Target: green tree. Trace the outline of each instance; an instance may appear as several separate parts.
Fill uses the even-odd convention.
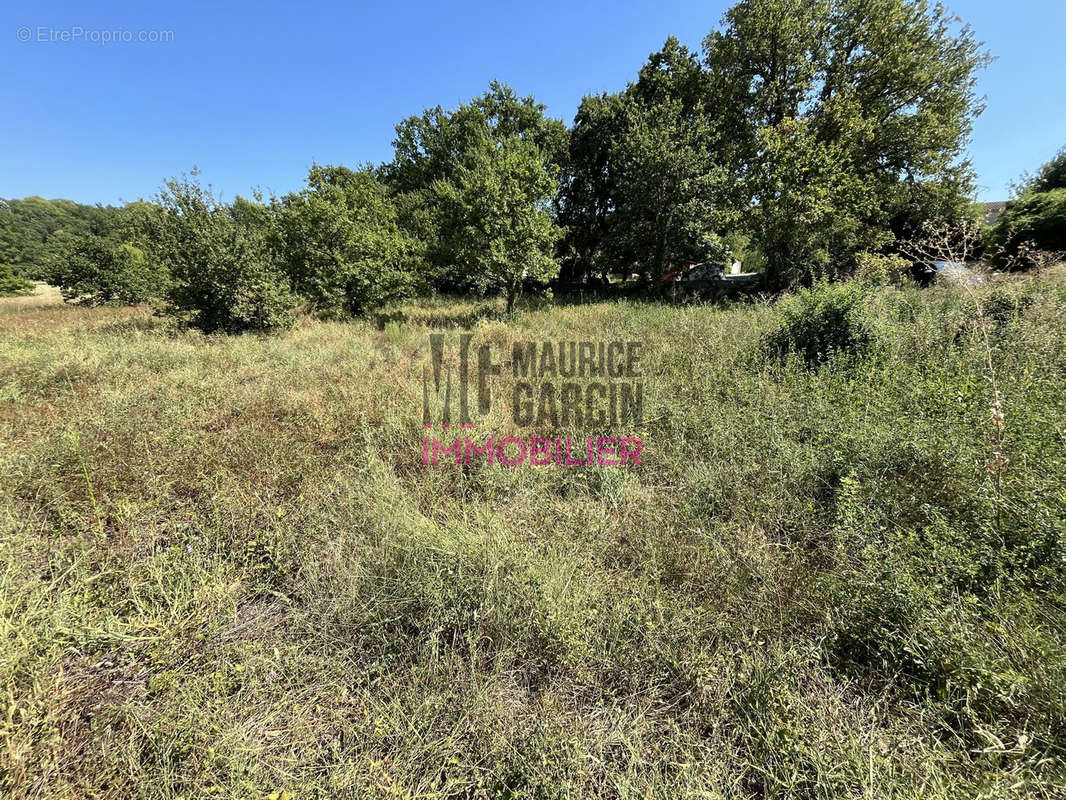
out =
[[[1016,268],[1025,268],[1031,265],[1030,251],[1036,250],[1062,254],[1066,253],[1066,188],[1058,188],[1048,191],[1028,191],[1008,203],[1007,207],[990,232],[987,241],[993,256],[999,264]]]
[[[486,132],[498,143],[514,136],[535,145],[546,169],[559,166],[566,157],[568,132],[564,123],[545,115],[546,107],[531,96],[520,99],[512,88],[495,80],[484,94],[449,111],[439,106],[424,111],[422,115],[410,117],[396,126],[394,159],[383,167],[383,173],[389,185],[398,193],[426,191],[437,181],[451,179],[470,154],[478,149]]]
[[[842,145],[820,141],[808,121],[787,118],[777,125],[761,129],[758,135],[759,161],[751,166],[747,179],[758,186],[757,199],[745,213],[747,224],[754,232],[764,258],[765,276],[770,285],[810,281],[817,277],[831,277],[850,270],[846,255],[879,250],[893,238],[886,224],[872,224],[869,220],[879,212],[876,195],[871,186],[849,167],[847,150]]]
[[[985,242],[992,257],[999,265],[1014,268],[1026,268],[1034,265],[1041,255],[1054,258],[1066,253],[1066,148],[1063,148],[1034,175],[1026,175],[1015,187],[1015,195],[1008,203],[1003,213],[986,235]]]
[[[16,296],[32,291],[33,285],[22,276],[15,265],[19,262],[21,232],[8,201],[0,199],[0,296]]]
[[[724,253],[720,235],[727,224],[728,205],[719,202],[727,184],[728,170],[719,156],[719,126],[707,103],[710,96],[707,76],[698,59],[672,36],[643,66],[636,81],[620,94],[585,97],[578,111],[570,141],[570,152],[557,204],[560,221],[568,227],[564,255],[573,263],[575,272],[637,270],[647,279],[657,278],[667,266],[679,260],[720,259]]]
[[[397,210],[385,185],[368,169],[353,171],[343,167],[314,165],[310,171],[306,190],[286,196],[281,202],[278,220],[278,242],[290,280],[295,290],[310,301],[314,308],[329,313],[359,314],[393,299],[409,295],[417,285],[417,242],[399,227]]]
[[[230,206],[215,198],[210,188],[201,187],[195,169],[191,176],[167,181],[156,199],[161,211],[145,217],[150,248],[149,256],[166,269],[170,277],[166,293],[166,307],[170,314],[207,332],[267,331],[291,324],[296,299],[290,290],[287,277],[271,246],[273,222],[269,210],[256,203],[240,199]]]
[[[165,268],[148,256],[144,236],[144,219],[160,211],[150,203],[138,202],[128,204],[122,208],[107,207],[97,209],[84,232],[57,231],[49,238],[45,260],[45,276],[47,281],[61,290],[65,299],[85,304],[138,304],[161,298],[165,293],[169,278]]]
[[[120,211],[113,207],[82,205],[69,200],[48,200],[37,196],[0,202],[0,264],[7,264],[13,272],[32,278],[45,279],[57,249],[63,246],[68,236],[87,234],[107,236],[118,223]]]
[[[484,95],[447,112],[439,106],[407,119],[397,126],[394,159],[382,168],[384,179],[395,194],[400,222],[408,232],[423,243],[425,259],[429,267],[428,279],[439,290],[474,290],[482,281],[470,273],[466,250],[452,225],[462,224],[456,215],[442,206],[442,194],[437,190],[440,182],[469,181],[470,168],[484,159],[483,147],[486,139],[500,147],[516,138],[534,150],[544,175],[556,175],[567,154],[567,130],[563,122],[545,116],[546,107],[531,97],[519,98],[511,87],[494,81]]]
[[[33,291],[33,283],[16,273],[12,267],[8,264],[0,263],[0,297],[18,296],[28,294]]]
[[[486,132],[468,151],[464,160],[449,180],[437,180],[431,188],[440,209],[442,228],[448,235],[445,245],[454,256],[456,263],[480,290],[499,290],[505,295],[508,313],[512,311],[525,281],[543,281],[558,269],[552,253],[561,232],[554,223],[550,211],[550,202],[556,187],[555,175],[545,169],[541,150],[532,142],[513,134],[500,141]]]
[[[717,232],[721,226],[720,215],[715,212],[716,190],[722,176],[712,158],[712,129],[700,106],[687,113],[680,100],[668,99],[648,105],[632,98],[626,105],[627,132],[612,145],[612,160],[615,165],[617,184],[614,195],[614,208],[607,233],[602,242],[604,263],[617,271],[636,269],[646,281],[658,280],[670,264],[685,261],[725,260],[725,248]]]
[[[627,124],[624,94],[605,94],[584,97],[576,114],[570,136],[569,153],[560,188],[555,200],[557,218],[566,231],[562,255],[565,273],[572,279],[590,275],[599,267],[605,270],[609,267],[601,257],[602,243],[609,233],[618,189],[618,178],[614,160],[613,143],[625,133]]]
[[[852,270],[856,253],[883,246],[888,235],[917,227],[919,214],[945,218],[967,209],[966,198],[972,191],[972,172],[964,154],[974,118],[982,110],[974,91],[976,70],[988,61],[968,26],[960,26],[943,7],[920,0],[743,0],[726,13],[723,30],[712,32],[704,42],[705,60],[719,108],[729,109],[722,119],[738,163],[745,193],[738,207],[748,212],[748,224],[766,255],[771,283],[808,282],[817,271]],[[799,207],[809,220],[837,220],[820,236],[821,224],[793,224],[785,217]]]
[[[58,287],[66,300],[92,305],[118,304],[129,305],[147,302],[165,294],[167,282],[166,272],[149,260],[144,250],[130,243],[91,234],[80,234],[64,238],[53,256],[54,264],[49,274],[49,282]]]

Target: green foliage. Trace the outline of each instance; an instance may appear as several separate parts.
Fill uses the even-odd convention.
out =
[[[416,287],[418,243],[400,229],[396,208],[385,187],[369,169],[354,172],[343,167],[314,165],[309,173],[306,190],[285,197],[280,203],[277,235],[279,248],[294,290],[309,301],[313,308],[328,313],[360,314],[394,300],[409,296]]]
[[[852,272],[851,254],[881,249],[891,238],[891,233],[881,226],[865,224],[864,220],[877,209],[877,199],[870,184],[847,167],[848,155],[842,145],[822,141],[811,122],[789,118],[774,126],[761,129],[758,134],[759,146],[764,158],[750,170],[760,198],[747,215],[766,260],[766,281],[772,286],[807,283],[817,278],[832,278]]]
[[[574,122],[569,158],[556,208],[568,231],[564,255],[576,273],[637,267],[648,275],[675,261],[718,259],[703,247],[735,232],[752,234],[768,284],[777,288],[853,272],[860,252],[879,252],[896,237],[910,237],[925,219],[953,221],[968,215],[973,175],[964,153],[974,118],[982,110],[974,91],[974,74],[988,60],[968,27],[962,26],[941,6],[907,0],[864,1],[742,0],[726,13],[722,27],[704,39],[702,64],[672,37],[642,68],[636,81],[620,94],[585,97]]]
[[[783,358],[790,354],[798,354],[808,366],[820,366],[836,356],[862,356],[874,342],[873,332],[865,314],[863,293],[859,285],[853,282],[832,283],[820,282],[810,289],[805,289],[783,303],[780,313],[781,321],[779,326],[766,336],[765,345],[768,352],[776,358]]]
[[[885,255],[865,252],[857,253],[854,278],[861,285],[868,287],[881,287],[900,283],[911,266],[907,259],[898,255]]]
[[[540,150],[531,142],[514,135],[498,143],[485,135],[450,180],[438,180],[433,187],[433,194],[448,238],[443,241],[458,265],[478,289],[502,291],[507,300],[507,310],[511,311],[525,281],[544,281],[556,272],[557,265],[552,256],[555,243],[561,234],[551,218],[549,204],[555,185],[554,176],[545,170]]]
[[[226,205],[214,198],[210,189],[200,186],[195,171],[191,178],[168,180],[157,199],[158,211],[145,219],[146,233],[150,246],[149,256],[171,276],[165,298],[168,311],[177,318],[207,332],[267,331],[291,325],[296,299],[290,291],[287,277],[270,245],[273,233],[273,221],[270,209],[239,197],[233,205]]]
[[[450,192],[439,192],[440,185],[471,180],[471,171],[494,160],[484,154],[486,140],[498,147],[514,150],[512,139],[523,142],[523,148],[533,148],[544,174],[553,180],[566,153],[567,131],[562,122],[545,116],[546,107],[530,97],[520,99],[510,87],[494,81],[484,95],[447,112],[439,106],[407,119],[396,127],[395,156],[382,170],[385,180],[395,194],[401,223],[410,234],[424,243],[430,283],[439,290],[476,290],[485,283],[480,276],[470,271],[479,261],[471,259],[460,232],[468,223],[463,214],[456,214],[451,199],[447,209],[440,204]],[[537,202],[554,194],[554,185],[546,194],[539,189],[535,192]]]
[[[649,107],[632,101],[626,105],[627,135],[615,143],[611,152],[619,188],[614,197],[615,205],[608,231],[602,242],[602,260],[617,272],[637,271],[650,281],[659,279],[668,267],[682,261],[701,262],[723,262],[726,252],[718,232],[721,226],[714,212],[714,196],[716,185],[721,179],[710,157],[711,132],[701,112],[686,113],[679,101],[667,100]]]
[[[621,94],[584,97],[571,134],[570,153],[557,203],[560,220],[568,229],[564,252],[578,273],[601,272],[641,273],[645,280],[657,280],[668,267],[683,262],[723,261],[726,252],[721,236],[727,225],[718,203],[726,177],[717,154],[718,138],[705,76],[696,57],[671,36],[660,51],[651,55],[634,83]]]
[[[563,246],[564,267],[572,278],[583,277],[602,267],[599,263],[601,243],[611,229],[615,197],[618,192],[618,184],[613,167],[612,150],[614,143],[620,139],[626,127],[623,94],[604,94],[584,97],[576,114],[570,134],[568,159],[555,200],[557,217],[567,231]]]
[[[0,200],[0,264],[6,264],[22,275],[38,279],[46,279],[57,249],[63,247],[66,239],[72,236],[89,235],[107,236],[119,223],[120,210],[112,207],[82,205],[69,200],[49,200],[39,197],[29,197],[19,200]]]
[[[1027,266],[1026,251],[1033,247],[1044,251],[1059,252],[1066,251],[1066,188],[1058,188],[1045,191],[1030,191],[1009,202],[1004,212],[988,234],[987,245],[1001,264],[1023,267]]]
[[[712,32],[703,43],[713,83],[719,87],[721,104],[730,106],[728,124],[737,148],[735,158],[746,165],[749,223],[767,258],[767,279],[772,285],[805,282],[817,276],[852,271],[856,252],[878,250],[895,232],[904,233],[924,217],[950,217],[961,212],[973,177],[963,155],[974,117],[981,109],[974,92],[974,72],[988,61],[967,26],[959,28],[944,7],[905,0],[828,2],[791,0],[743,0],[726,13],[724,30]]]
[[[396,126],[395,153],[393,161],[383,167],[384,173],[390,185],[399,193],[424,191],[436,181],[449,179],[461,164],[469,148],[478,148],[486,130],[496,142],[515,136],[534,145],[543,157],[546,168],[557,166],[565,158],[567,131],[562,122],[545,116],[546,106],[537,102],[532,96],[519,98],[512,88],[494,80],[484,94],[447,112],[439,106],[425,110],[421,116],[411,116]]]
[[[1017,186],[1014,198],[1008,202],[1005,211],[987,233],[985,240],[987,250],[998,265],[1015,269],[1024,269],[1040,265],[1055,258],[1061,258],[1066,249],[1066,148],[1063,148],[1034,175],[1026,178]]]
[[[33,291],[33,284],[15,272],[12,267],[7,264],[0,263],[0,296],[7,297],[24,295]]]
[[[1023,294],[996,287],[980,299],[982,315],[998,326],[1002,326],[1017,322],[1020,316],[1035,303],[1032,294]]]
[[[128,242],[88,234],[62,237],[51,258],[52,264],[48,274],[48,281],[60,289],[66,300],[92,305],[118,304],[129,305],[148,302],[163,296],[167,283],[167,273],[151,263],[142,249]]]

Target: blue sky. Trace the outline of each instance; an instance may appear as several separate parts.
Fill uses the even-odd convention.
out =
[[[481,92],[496,77],[547,104],[551,114],[570,122],[583,94],[621,88],[671,33],[695,49],[730,3],[687,0],[588,3],[547,1],[515,3],[421,2],[286,3],[273,8],[262,2],[156,4],[140,2],[57,3],[44,1],[0,10],[0,53],[6,68],[0,96],[6,119],[0,130],[0,197],[39,195],[110,204],[151,196],[163,179],[199,165],[205,178],[229,198],[256,188],[282,193],[299,187],[311,162],[356,164],[390,158],[394,123],[431,105],[450,106]],[[1062,49],[1066,4],[1063,0],[955,0],[947,5],[971,25],[997,59],[980,77],[980,90],[989,108],[976,124],[972,149],[982,200],[1006,199],[1008,181],[1039,166],[1066,143],[1066,62]],[[91,31],[172,31],[172,42],[85,42]],[[80,26],[81,41],[60,41]]]

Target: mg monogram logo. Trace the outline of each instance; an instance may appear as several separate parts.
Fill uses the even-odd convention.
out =
[[[423,427],[440,427],[471,428],[492,409],[491,378],[501,375],[503,366],[510,366],[513,373],[512,419],[516,428],[533,427],[538,433],[529,438],[486,434],[473,442],[467,434],[445,436],[442,443],[433,434],[422,437],[422,463],[427,466],[444,463],[469,464],[482,459],[488,464],[579,467],[596,466],[642,466],[643,440],[628,433],[642,426],[643,400],[640,342],[546,341],[513,341],[510,362],[494,363],[489,343],[473,348],[473,333],[460,333],[458,355],[446,358],[444,333],[430,334],[430,363],[423,371]],[[581,431],[581,438],[564,433]]]
[[[435,423],[431,406],[431,382],[433,396],[437,399],[441,409],[440,424],[447,429],[453,422],[453,385],[451,368],[444,368],[445,334],[436,333],[429,336],[430,343],[431,365],[424,368],[423,383],[423,427],[433,427]],[[473,334],[464,332],[460,337],[458,358],[458,422],[461,427],[474,427],[471,415],[471,345]],[[489,377],[501,375],[501,366],[492,362],[490,344],[484,344],[476,348],[476,403],[478,416],[488,414],[491,409],[491,395]],[[441,395],[442,371],[444,372],[444,384],[443,399]]]

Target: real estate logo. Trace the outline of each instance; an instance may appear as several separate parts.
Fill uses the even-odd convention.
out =
[[[429,335],[429,363],[423,373],[423,428],[441,428],[443,443],[435,434],[422,436],[422,461],[426,466],[444,463],[470,464],[475,457],[513,467],[526,463],[536,466],[640,466],[643,443],[638,437],[624,433],[639,428],[643,422],[644,388],[641,367],[642,343],[637,341],[517,341],[511,345],[509,361],[496,360],[491,343],[473,346],[474,334],[467,331],[459,335],[457,357],[446,359],[446,336],[440,332]],[[594,436],[478,436],[473,430],[483,425],[500,399],[508,403],[509,416],[516,428],[531,428],[541,432],[579,429],[599,432]],[[494,397],[494,387],[499,388],[507,376],[513,380],[503,399]],[[456,428],[461,435],[448,438]]]

